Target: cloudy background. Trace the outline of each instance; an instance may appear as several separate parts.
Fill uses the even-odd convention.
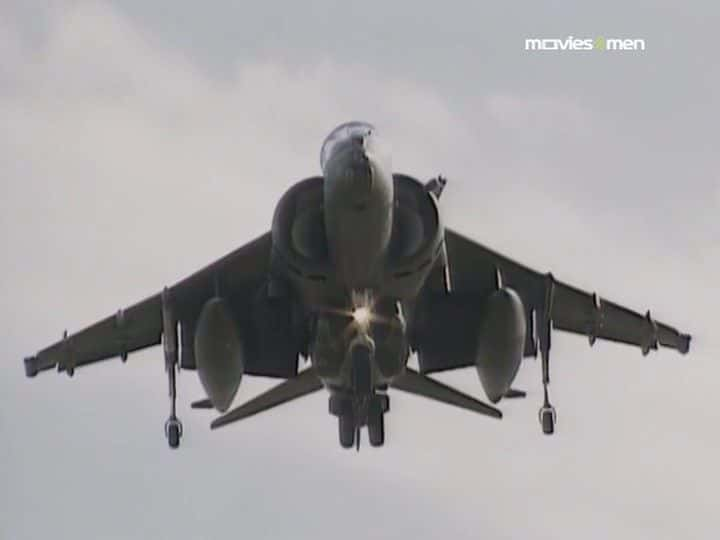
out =
[[[717,158],[720,72],[714,35],[720,10],[715,3],[660,7],[653,1],[615,8],[609,3],[534,2],[501,8],[495,3],[356,2],[308,1],[287,5],[181,2],[4,2],[0,6],[0,323],[0,539],[37,539],[392,538],[617,538],[640,539],[715,538],[718,529],[720,340],[716,331],[720,261],[720,168]],[[180,376],[180,413],[186,432],[180,452],[169,452],[162,432],[168,406],[161,350],[157,349],[79,371],[73,381],[51,373],[26,381],[20,360],[60,337],[170,284],[269,228],[274,202],[294,181],[318,173],[319,144],[332,127],[351,118],[375,121],[392,146],[395,170],[426,178],[441,172],[451,179],[442,201],[447,222],[464,233],[566,281],[643,311],[693,334],[691,355],[662,351],[643,358],[636,349],[563,335],[554,338],[552,396],[560,414],[555,438],[542,437],[536,418],[541,396],[539,363],[527,360],[515,385],[529,391],[528,400],[502,404],[506,419],[500,422],[402,395],[394,395],[385,449],[343,452],[323,393],[211,434],[211,413],[188,409],[203,394],[194,373]],[[569,36],[639,37],[647,41],[644,53],[526,53],[524,38]],[[481,388],[472,369],[440,377],[477,396]],[[268,388],[269,381],[245,379],[239,400]]]

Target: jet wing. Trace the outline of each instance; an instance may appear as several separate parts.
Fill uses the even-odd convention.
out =
[[[661,346],[671,348],[683,353],[689,350],[690,336],[679,332],[671,326],[655,321],[648,311],[644,314],[632,310],[557,280],[550,274],[544,274],[531,269],[450,230],[446,230],[445,237],[452,294],[462,295],[473,294],[479,297],[494,291],[500,278],[501,283],[516,290],[523,300],[528,328],[528,337],[525,348],[525,356],[534,356],[537,352],[538,317],[543,316],[556,329],[588,336],[591,344],[598,338],[640,347],[644,354]],[[449,358],[443,361],[448,366],[438,365],[436,361],[425,371],[436,371],[471,365],[466,357],[460,364]]]
[[[57,367],[58,371],[72,372],[75,368],[115,357],[126,358],[128,353],[159,344],[161,340],[162,328],[161,293],[157,293],[72,335],[67,335],[60,341],[25,359],[26,375],[33,376],[39,372]],[[270,262],[271,236],[268,232],[169,288],[169,294],[178,320],[190,318],[197,314],[206,300],[219,291],[234,303],[249,304],[255,292],[267,277]],[[263,371],[256,366],[255,371]]]

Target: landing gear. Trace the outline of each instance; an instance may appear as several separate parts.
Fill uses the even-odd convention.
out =
[[[350,364],[349,380],[345,386],[335,389],[330,397],[329,406],[330,413],[338,417],[338,427],[340,444],[345,449],[354,447],[359,450],[361,439],[361,427],[367,426],[371,447],[383,446],[385,438],[384,414],[389,408],[389,399],[386,393],[387,385],[374,385],[372,364],[375,351],[375,344],[365,328],[350,341],[347,360]]]
[[[351,346],[352,376],[352,385],[357,396],[368,396],[372,394],[372,384],[371,361],[373,353],[373,347],[368,343],[361,341]]]
[[[338,417],[338,433],[341,447],[348,449],[354,446],[359,449],[360,441],[360,431],[362,426],[367,426],[369,439],[371,446],[376,447],[382,446],[385,440],[384,415],[389,409],[389,400],[387,394],[376,394],[363,398],[359,398],[348,395],[343,396],[336,394],[330,397],[330,413]]]
[[[556,409],[549,403],[547,390],[547,386],[545,386],[545,398],[543,406],[539,409],[539,420],[544,434],[549,435],[554,434],[554,427],[556,420]]]
[[[549,372],[549,356],[551,341],[551,332],[552,324],[551,317],[554,292],[554,279],[551,273],[546,276],[545,295],[545,299],[543,308],[543,312],[540,316],[539,325],[539,334],[538,338],[542,364],[542,378],[544,393],[544,402],[538,413],[538,417],[544,434],[549,435],[553,434],[557,416],[555,408],[551,404],[549,400],[548,386],[550,381]]]
[[[180,444],[180,440],[182,436],[183,429],[181,421],[176,417],[176,399],[177,395],[176,388],[175,366],[168,366],[169,395],[171,400],[171,408],[170,415],[165,424],[165,434],[168,444],[171,449],[177,449]]]
[[[356,419],[354,414],[352,411],[348,411],[338,416],[339,434],[339,438],[341,446],[346,449],[352,448],[354,446],[356,439]]]
[[[165,432],[168,443],[170,448],[174,449],[178,448],[180,443],[180,439],[182,435],[182,423],[173,415],[166,421],[165,428]]]
[[[177,320],[174,318],[171,306],[169,289],[165,288],[161,296],[162,312],[163,334],[163,344],[165,360],[165,367],[168,377],[168,388],[171,404],[169,417],[165,424],[165,434],[168,444],[171,449],[178,449],[183,432],[182,424],[176,415],[176,400],[177,396],[176,381],[176,371],[178,363],[178,351]]]
[[[371,446],[375,447],[379,447],[383,445],[385,440],[384,419],[384,411],[378,406],[371,406],[368,412],[368,433]]]

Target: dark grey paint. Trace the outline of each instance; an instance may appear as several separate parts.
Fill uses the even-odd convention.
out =
[[[428,380],[425,374],[475,364],[487,396],[495,403],[508,393],[523,357],[540,353],[545,397],[540,417],[544,432],[551,434],[556,413],[549,400],[551,331],[553,327],[589,336],[591,342],[603,338],[639,346],[644,354],[665,345],[687,353],[690,337],[654,319],[649,312],[643,315],[535,271],[442,227],[437,202],[439,178],[424,184],[408,176],[393,173],[372,125],[356,122],[340,125],[326,140],[320,155],[324,178],[313,177],[294,185],[281,199],[275,211],[272,231],[179,283],[154,296],[57,343],[24,361],[28,376],[55,366],[71,375],[80,366],[157,343],[163,333],[171,402],[169,441],[177,447],[179,423],[175,415],[175,366],[196,368],[211,403],[222,412],[230,406],[244,372],[296,380],[299,355],[311,358],[313,372],[227,414],[214,425],[223,425],[315,391],[318,379],[330,392],[330,412],[338,418],[340,441],[344,448],[360,444],[360,427],[368,426],[373,446],[384,444],[384,415],[390,406],[386,391],[396,383],[403,389],[480,412],[491,410]],[[176,325],[181,326],[183,346],[194,341],[194,366],[177,346]],[[410,352],[418,352],[421,373],[416,377],[405,374]],[[352,315],[359,307],[372,314],[367,320]]]

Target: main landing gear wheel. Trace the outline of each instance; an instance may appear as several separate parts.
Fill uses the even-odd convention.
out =
[[[379,447],[383,445],[385,440],[384,419],[384,414],[381,410],[370,412],[368,418],[368,435],[371,446],[375,447]]]
[[[385,438],[384,413],[389,410],[389,397],[385,394],[376,394],[370,402],[368,406],[367,417],[367,422],[369,439],[371,446],[376,447],[383,446]]]
[[[347,449],[352,448],[355,443],[355,440],[357,428],[354,414],[350,411],[346,411],[338,416],[339,436],[339,440],[342,447]]]

